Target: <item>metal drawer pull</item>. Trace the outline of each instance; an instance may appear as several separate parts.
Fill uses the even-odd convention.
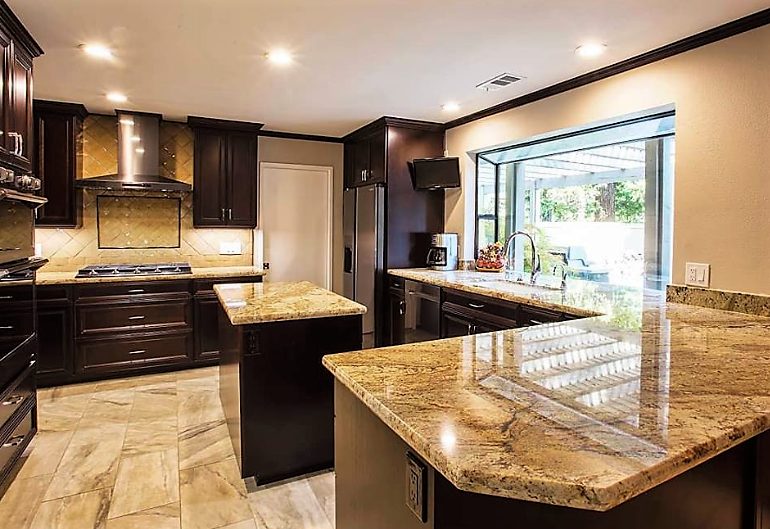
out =
[[[10,438],[7,442],[2,445],[2,448],[9,448],[18,446],[24,442],[25,436],[18,436],[16,437]]]
[[[2,402],[2,406],[7,406],[16,405],[24,401],[25,397],[22,395],[13,395],[15,396],[11,396],[8,400]]]
[[[479,309],[484,308],[486,304],[482,304],[468,303],[468,306],[472,308]]]
[[[531,319],[530,318],[530,323],[536,325],[541,325],[545,323],[537,320]]]
[[[133,351],[129,351],[128,354],[131,355],[136,355],[146,353],[146,350],[135,350]]]
[[[13,296],[9,295],[2,295],[4,296],[0,296],[0,300],[12,300],[13,298]]]
[[[0,330],[13,330],[14,327],[12,326],[0,326]]]
[[[143,289],[131,289],[127,292],[131,294],[138,293],[142,293],[146,291]]]
[[[22,249],[19,247],[7,247],[3,248],[0,248],[0,251],[6,252],[9,251],[19,251]]]
[[[138,316],[132,316],[127,319],[131,320],[141,320],[145,319],[145,316],[141,316],[142,315]]]

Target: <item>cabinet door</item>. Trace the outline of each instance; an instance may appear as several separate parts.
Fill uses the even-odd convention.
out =
[[[384,129],[371,136],[368,140],[368,170],[366,174],[366,184],[377,183],[384,183],[386,179],[385,177],[386,163],[386,130]]]
[[[352,177],[353,185],[361,185],[366,183],[366,176],[369,170],[369,145],[368,141],[358,141],[352,145],[352,153],[353,157],[352,168]]]
[[[30,155],[32,143],[32,60],[20,47],[13,46],[12,61],[10,65],[11,69],[11,83],[9,91],[9,109],[12,124],[9,130],[13,133],[18,134],[18,151],[12,151],[15,163],[21,168],[27,171],[31,170]],[[12,137],[10,142],[16,141]]]
[[[193,198],[194,226],[200,227],[224,226],[226,222],[227,205],[226,196],[227,189],[226,182],[226,136],[219,131],[203,129],[197,129],[195,133],[194,156],[194,175]]]
[[[389,296],[389,307],[390,319],[389,323],[390,331],[390,336],[389,345],[400,345],[406,343],[405,338],[405,324],[406,302],[402,292],[391,290]]]
[[[77,154],[83,122],[77,117],[61,113],[47,112],[40,112],[36,110],[34,131],[35,151],[33,158],[34,175],[42,180],[42,193],[49,201],[39,210],[36,225],[54,227],[79,227],[81,223],[81,208],[78,200],[81,195],[76,191],[74,184],[77,174]]]
[[[11,114],[8,109],[9,92],[11,83],[10,80],[10,68],[12,52],[12,48],[11,39],[4,32],[0,30],[0,83],[2,83],[0,91],[0,130],[0,153],[4,155],[14,148],[13,138],[8,136],[12,125]]]
[[[474,334],[474,322],[472,319],[455,313],[443,312],[442,315],[442,338],[449,338],[465,336]]]
[[[252,133],[231,133],[228,137],[228,213],[227,224],[231,226],[247,227],[252,228],[256,227],[257,205],[257,136]]]
[[[200,361],[217,359],[219,356],[219,339],[218,320],[219,302],[216,297],[196,299],[195,304],[195,360]]]
[[[38,337],[37,376],[44,384],[55,384],[66,383],[74,374],[73,339],[72,328],[72,313],[69,305],[49,306],[41,305],[38,310]]]

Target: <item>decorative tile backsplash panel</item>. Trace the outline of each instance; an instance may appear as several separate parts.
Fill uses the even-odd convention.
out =
[[[83,226],[79,229],[36,229],[36,242],[41,243],[43,256],[51,260],[45,269],[49,271],[71,271],[89,264],[142,263],[188,261],[195,267],[252,265],[252,229],[193,229],[192,224],[192,193],[181,194],[181,238],[179,248],[143,249],[100,249],[98,245],[96,192],[85,189],[83,197]],[[115,117],[94,115],[85,119],[84,130],[83,178],[117,172],[117,121]],[[160,174],[189,183],[193,181],[193,133],[184,123],[162,122],[160,128]],[[157,240],[176,238],[177,222],[159,223],[150,218],[155,213],[139,204],[132,212],[132,222],[126,226],[131,228],[128,237],[136,240],[145,226],[152,225],[159,231],[151,236]],[[243,255],[219,255],[219,242],[232,242],[239,241],[243,250]],[[131,194],[132,197],[163,196],[158,194]],[[109,190],[97,194],[116,194]]]
[[[132,197],[109,195],[97,195],[98,248],[103,249],[141,249],[180,248],[180,198],[168,197]]]

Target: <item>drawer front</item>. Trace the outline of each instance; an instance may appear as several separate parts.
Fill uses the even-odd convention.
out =
[[[405,279],[396,276],[390,275],[389,278],[389,286],[390,288],[399,289],[403,289],[405,285],[406,281]]]
[[[519,319],[518,313],[520,308],[518,304],[498,300],[482,296],[477,296],[458,292],[451,290],[445,290],[445,297],[446,302],[472,310],[494,315],[506,319],[515,321]]]
[[[563,313],[535,307],[527,306],[521,306],[521,316],[520,318],[523,325],[528,326],[543,324],[561,321],[573,318],[569,318]]]
[[[78,359],[80,372],[89,372],[130,370],[156,364],[165,364],[187,362],[192,358],[192,332],[181,334],[164,334],[141,337],[124,337],[111,339],[82,342],[78,344]]]
[[[41,286],[37,286],[37,299],[40,301],[65,301],[69,300],[69,291],[67,287],[58,285],[43,285]]]
[[[0,440],[0,480],[7,475],[12,465],[16,462],[31,440],[35,432],[35,420],[34,418],[36,411],[33,406],[24,416],[20,423],[6,436]]]
[[[189,300],[177,301],[130,303],[118,305],[82,305],[77,307],[77,323],[78,335],[82,337],[92,335],[138,330],[181,329],[191,325],[191,304]]]
[[[0,397],[0,425],[5,424],[11,417],[16,412],[31,400],[34,400],[35,396],[34,367],[30,367],[22,373]]]
[[[262,282],[262,276],[241,276],[239,277],[231,277],[212,279],[202,279],[194,281],[194,291],[196,295],[205,294],[214,294],[213,286],[217,284],[238,283],[257,283]]]
[[[189,294],[190,288],[190,283],[188,280],[176,281],[158,281],[151,281],[82,285],[77,286],[77,299],[82,300],[91,298],[110,297],[137,297],[149,295],[158,295]]]

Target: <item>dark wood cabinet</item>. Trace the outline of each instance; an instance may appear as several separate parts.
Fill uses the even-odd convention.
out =
[[[72,309],[67,301],[63,303],[39,303],[38,312],[38,336],[39,346],[37,360],[37,376],[40,384],[54,383],[58,380],[67,380],[74,376],[74,356],[73,352],[74,344],[72,314]]]
[[[255,228],[257,219],[258,167],[257,157],[258,139],[257,133],[263,124],[224,121],[190,116],[188,122],[195,134],[194,147],[193,219],[195,227],[224,227]]]
[[[80,104],[35,100],[33,105],[35,150],[32,158],[33,172],[42,182],[42,195],[49,199],[47,203],[39,209],[36,224],[44,227],[80,227],[82,223],[82,192],[76,189],[74,184],[76,179],[80,178],[82,171],[82,144],[83,122],[87,114],[86,108]]]
[[[2,84],[2,106],[0,106],[0,122],[3,134],[0,140],[0,160],[3,164],[23,173],[32,171],[33,137],[32,101],[33,93],[33,59],[41,55],[43,51],[4,1],[0,6],[0,53],[2,53],[2,69],[0,73]]]
[[[346,146],[346,155],[350,160],[350,165],[346,177],[347,187],[354,187],[362,185],[368,185],[386,182],[386,129],[382,128],[364,137],[350,141]]]
[[[404,285],[404,281],[397,278],[391,278],[388,297],[389,327],[388,345],[398,345],[406,343],[406,338],[405,334],[406,322],[405,318],[406,312],[406,302]]]
[[[215,283],[261,282],[259,275],[200,280],[153,280],[110,283],[38,286],[38,383],[43,386],[58,385],[110,377],[153,372],[216,364],[219,356],[218,300],[213,290]]]

